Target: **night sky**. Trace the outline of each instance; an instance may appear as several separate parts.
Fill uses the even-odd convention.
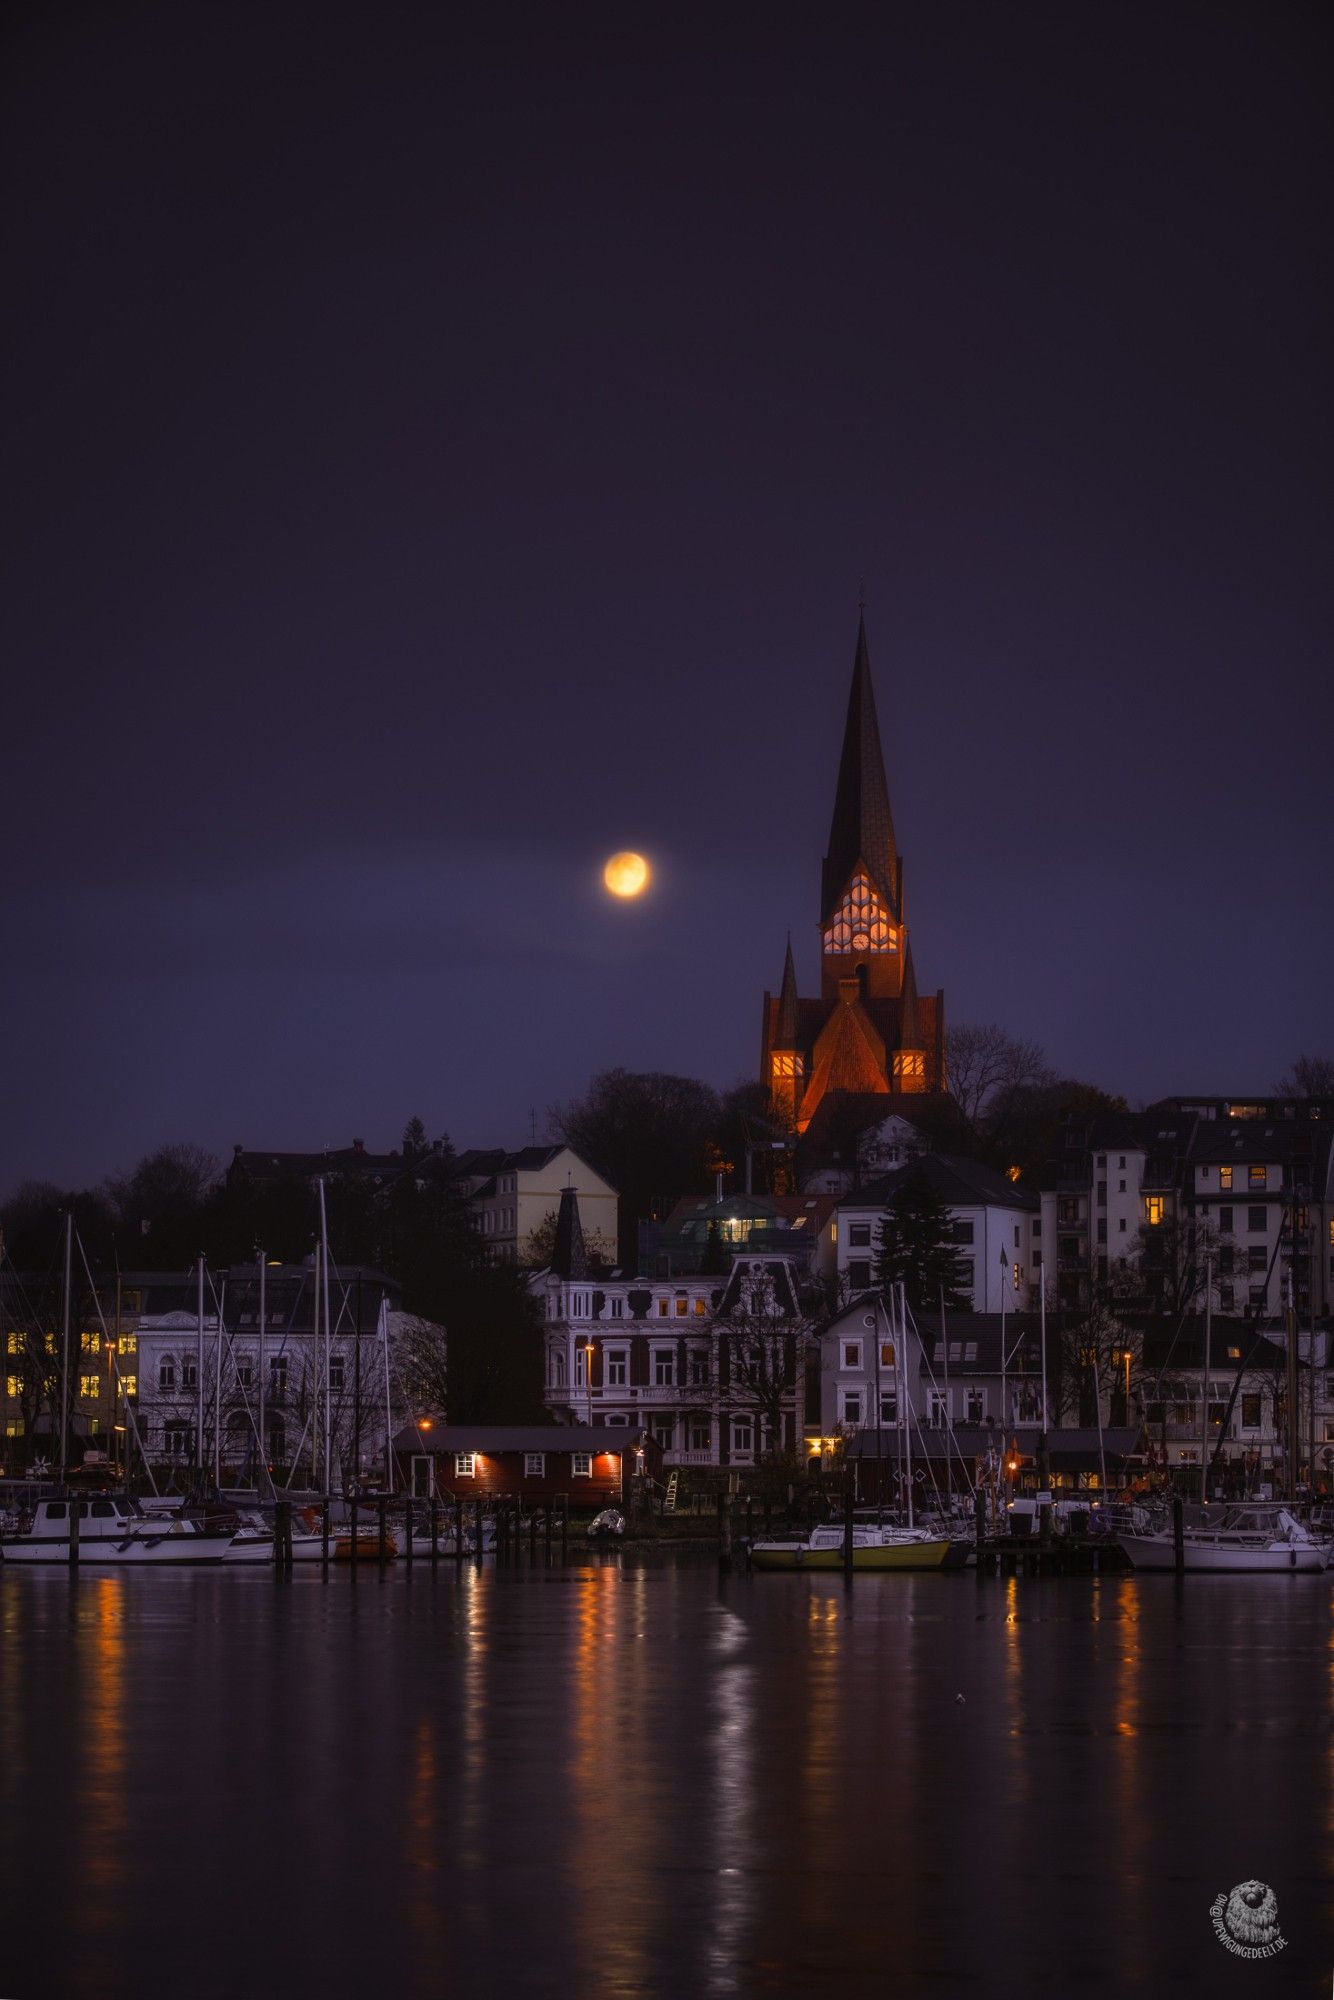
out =
[[[187,5],[61,7],[11,9],[3,58],[5,509],[0,1191],[28,1174],[87,1182],[162,1142],[390,1145],[412,1112],[459,1143],[519,1143],[599,1067],[665,1068],[728,1084],[757,1069],[761,989],[777,985],[789,925],[805,990],[815,988],[818,897],[862,580],[918,979],[960,1020],[1000,1020],[1070,1070],[1128,1095],[1266,1089],[1301,1049],[1334,1052],[1331,1006],[1330,14],[1324,5],[943,5],[745,10]],[[616,906],[599,886],[604,857],[626,845],[654,860],[653,894]]]

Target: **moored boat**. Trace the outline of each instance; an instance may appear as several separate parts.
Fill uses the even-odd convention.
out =
[[[1183,1569],[1196,1573],[1315,1574],[1325,1571],[1328,1551],[1286,1508],[1276,1512],[1253,1505],[1234,1505],[1215,1510],[1194,1510],[1182,1534]],[[1142,1532],[1124,1531],[1115,1538],[1137,1571],[1174,1571],[1176,1567],[1175,1537],[1171,1527],[1147,1528]]]
[[[209,1528],[178,1516],[149,1517],[123,1496],[109,1495],[84,1499],[60,1498],[39,1500],[26,1524],[15,1533],[0,1535],[0,1560],[17,1564],[67,1564],[71,1561],[72,1515],[77,1524],[77,1562],[101,1567],[220,1562],[232,1538],[231,1527]]]
[[[852,1530],[852,1564],[854,1571],[935,1570],[949,1565],[954,1544],[928,1530],[886,1525],[855,1524]],[[815,1527],[805,1540],[765,1538],[756,1541],[750,1548],[750,1563],[755,1569],[769,1571],[835,1571],[845,1566],[844,1528],[836,1523]]]

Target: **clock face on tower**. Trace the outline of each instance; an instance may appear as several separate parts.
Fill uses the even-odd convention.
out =
[[[859,869],[823,934],[825,953],[876,953],[895,952],[898,948],[898,932],[885,906],[865,873]]]

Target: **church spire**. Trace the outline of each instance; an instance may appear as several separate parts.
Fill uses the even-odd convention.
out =
[[[861,861],[876,888],[900,921],[898,859],[874,700],[864,619],[861,615],[828,850],[823,864],[821,922],[827,921]]]
[[[795,1050],[798,1046],[799,1023],[797,986],[791,939],[789,933],[778,1004],[775,1047],[785,1051]]]
[[[588,1277],[588,1262],[575,1189],[568,1184],[561,1191],[550,1269],[554,1274],[576,1282]]]

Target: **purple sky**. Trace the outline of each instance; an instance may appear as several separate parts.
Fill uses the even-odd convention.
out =
[[[89,1180],[163,1141],[394,1144],[410,1112],[463,1143],[524,1141],[530,1118],[612,1063],[736,1080],[757,1065],[760,991],[778,981],[787,926],[812,989],[818,895],[861,578],[920,986],[944,985],[954,1020],[996,1019],[1043,1042],[1056,1063],[1130,1095],[1268,1087],[1300,1049],[1333,1051],[1330,816],[1330,17],[1318,5],[658,10],[378,7],[66,7],[46,1],[11,16],[0,116],[6,202],[3,976],[0,982],[0,1188],[28,1173]],[[630,844],[659,868],[643,905],[612,906],[597,886],[602,859]]]

